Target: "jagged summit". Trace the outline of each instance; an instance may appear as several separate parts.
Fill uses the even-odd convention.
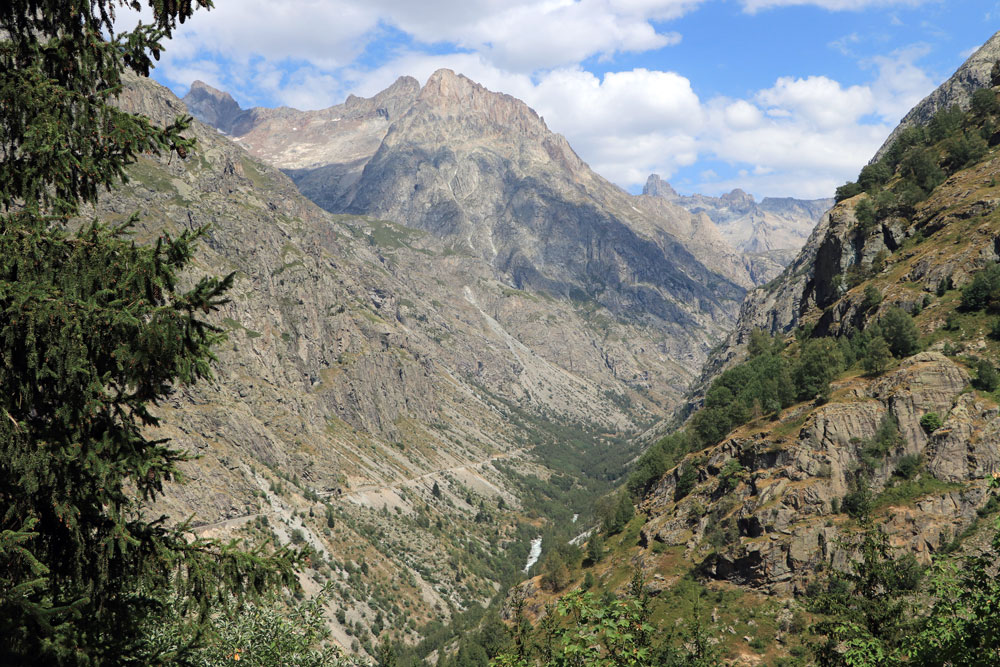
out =
[[[767,197],[758,203],[752,195],[738,188],[715,198],[699,194],[683,196],[657,174],[651,174],[643,190],[644,195],[665,199],[695,214],[705,214],[711,219],[726,242],[738,250],[749,253],[762,253],[784,266],[804,244],[810,232],[823,215],[833,204],[833,199],[806,200]]]
[[[621,321],[641,323],[659,332],[665,359],[683,361],[683,367],[695,369],[716,337],[724,334],[745,291],[777,274],[781,267],[770,259],[747,257],[724,242],[709,217],[692,214],[664,199],[652,201],[630,195],[593,172],[563,137],[550,131],[541,117],[520,99],[492,91],[453,70],[439,69],[421,86],[406,76],[372,98],[350,97],[342,104],[320,111],[254,109],[244,112],[246,130],[232,136],[253,155],[283,169],[305,195],[330,212],[387,219],[431,234],[460,255],[486,264],[499,281],[519,289],[602,308]]]
[[[651,174],[648,178],[642,192],[643,195],[660,197],[668,199],[672,199],[678,196],[677,192],[668,182],[664,180],[657,174]]]
[[[241,115],[243,111],[240,106],[230,94],[219,90],[197,79],[191,84],[190,89],[184,100],[191,114],[203,121],[229,134],[232,133],[234,121]]]

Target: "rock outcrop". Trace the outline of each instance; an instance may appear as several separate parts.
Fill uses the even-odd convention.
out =
[[[925,352],[908,359],[896,370],[874,380],[855,378],[839,382],[828,405],[798,405],[781,414],[776,423],[756,422],[737,430],[719,445],[697,455],[701,477],[693,492],[680,500],[673,499],[680,469],[662,479],[642,506],[652,517],[643,529],[643,542],[685,546],[688,558],[700,563],[704,574],[783,595],[803,591],[806,583],[825,566],[845,568],[853,554],[846,545],[856,525],[838,509],[857,475],[862,452],[888,415],[897,421],[902,438],[899,445],[879,460],[869,479],[873,496],[894,483],[897,464],[905,457],[921,456],[925,471],[938,480],[937,491],[886,507],[883,523],[896,545],[924,562],[968,527],[988,497],[988,478],[1000,468],[1000,412],[994,403],[967,392],[969,377],[965,369],[938,352]],[[724,494],[718,493],[720,469],[732,458],[744,468],[734,488]],[[927,434],[919,418],[932,412],[943,417],[943,426]],[[723,545],[713,534],[728,534]],[[705,544],[706,537],[715,540],[714,547]]]

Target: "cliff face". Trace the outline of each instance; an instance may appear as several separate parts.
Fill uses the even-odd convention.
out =
[[[938,482],[935,491],[879,506],[879,523],[892,535],[892,545],[926,562],[966,529],[989,498],[987,478],[1000,466],[1000,412],[993,401],[968,392],[969,375],[966,369],[938,352],[924,352],[906,360],[899,368],[875,380],[856,377],[836,383],[828,405],[801,405],[787,410],[774,423],[756,423],[733,432],[724,442],[699,454],[699,479],[692,493],[674,502],[680,469],[664,477],[642,504],[652,518],[643,528],[644,543],[684,547],[684,553],[708,576],[780,594],[803,593],[806,585],[824,565],[846,570],[853,553],[840,543],[858,527],[839,507],[850,490],[866,443],[871,440],[888,414],[897,420],[903,440],[878,466],[871,481],[873,495],[894,483],[894,471],[905,456],[921,456],[926,470]],[[745,471],[735,488],[721,496],[718,492],[720,470],[731,458],[739,462]],[[920,418],[930,412],[945,416],[943,427],[929,434],[920,426]],[[730,524],[733,537],[719,548],[706,543],[710,534]]]
[[[932,202],[923,202],[911,220],[894,219],[887,221],[863,238],[859,238],[854,210],[859,200],[854,199],[824,214],[797,256],[776,279],[749,293],[741,306],[736,325],[725,344],[707,363],[701,381],[708,379],[734,360],[742,356],[751,331],[757,327],[771,333],[788,333],[805,322],[819,322],[818,311],[828,307],[842,295],[833,286],[833,279],[844,274],[852,267],[870,263],[880,251],[892,252],[933,217],[935,229],[956,217]],[[967,108],[976,89],[989,86],[991,69],[1000,58],[1000,33],[997,33],[962,65],[953,76],[913,109],[887,139],[871,162],[877,162],[905,128],[915,125],[926,125],[937,111],[955,106]],[[971,264],[963,266],[968,257],[957,255],[941,267],[921,269],[918,277],[927,284],[954,272],[959,282],[973,269],[981,267],[991,250],[977,247],[969,251],[974,258],[978,252],[986,253]],[[834,311],[824,316],[822,326],[839,330],[839,322],[849,321],[862,297],[855,294],[838,304]],[[994,205],[988,201],[980,201],[974,194],[951,190],[948,199],[949,205],[968,205],[969,215],[977,216],[980,210],[992,210]]]

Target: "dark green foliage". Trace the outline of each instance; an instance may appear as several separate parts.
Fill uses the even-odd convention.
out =
[[[885,457],[903,444],[903,439],[898,427],[898,423],[892,413],[886,413],[881,422],[873,438],[862,443],[861,452],[862,461],[867,467],[869,471],[876,469],[881,465]]]
[[[902,665],[903,645],[914,625],[912,607],[907,598],[919,585],[923,573],[911,554],[894,559],[886,534],[881,529],[865,523],[865,529],[856,544],[850,545],[861,557],[852,563],[850,572],[832,576],[840,585],[829,585],[826,591],[810,602],[810,611],[824,616],[814,629],[825,636],[825,640],[813,647],[819,665]],[[856,657],[870,653],[873,657],[871,662],[859,662]]]
[[[191,288],[178,288],[202,229],[158,238],[152,246],[137,246],[129,234],[135,218],[119,226],[92,222],[71,233],[64,223],[123,177],[125,167],[143,152],[172,151],[183,157],[194,144],[180,135],[189,119],[179,118],[165,129],[111,105],[127,68],[145,75],[173,27],[206,2],[150,2],[152,23],[104,41],[113,31],[113,11],[122,4],[111,0],[50,2],[14,0],[0,4],[0,256],[0,576],[0,664],[122,664],[181,663],[203,638],[198,629],[214,599],[257,592],[293,579],[292,559],[186,537],[185,526],[173,527],[140,513],[144,504],[158,496],[186,456],[147,432],[159,422],[148,409],[180,386],[209,376],[213,346],[224,337],[220,329],[198,318],[219,308],[232,277],[182,281]],[[156,655],[144,629],[167,613],[168,600],[177,597],[185,608],[185,644]]]
[[[867,235],[875,228],[876,218],[876,212],[873,204],[870,198],[865,198],[859,202],[854,211],[860,229],[863,235]]]
[[[903,130],[899,135],[894,143],[888,149],[884,157],[885,164],[893,171],[897,168],[907,150],[912,147],[925,144],[928,140],[928,136],[926,130],[920,126],[911,126]]]
[[[856,519],[860,519],[868,517],[874,506],[874,497],[866,478],[862,476],[856,476],[852,482],[850,490],[844,497],[840,505],[840,510],[852,517]]]
[[[967,132],[949,139],[945,142],[946,160],[946,165],[950,171],[954,172],[979,161],[988,152],[988,146],[984,138],[977,132]]]
[[[848,182],[843,185],[838,187],[835,192],[835,201],[839,203],[844,200],[848,199],[862,193],[864,190],[857,182]]]
[[[864,310],[870,310],[880,304],[882,300],[882,295],[879,289],[874,285],[870,284],[865,287],[864,294],[864,299],[860,307]]]
[[[739,482],[744,472],[744,468],[737,459],[729,459],[723,466],[720,471],[718,477],[718,482],[717,493],[721,495],[728,493],[735,489]]]
[[[605,534],[611,535],[616,534],[622,530],[633,517],[635,513],[631,498],[628,493],[620,493],[615,502],[610,508],[603,518],[602,523],[602,529]]]
[[[542,561],[541,566],[542,577],[541,580],[542,587],[553,592],[559,592],[569,584],[570,576],[565,560],[557,550],[550,550]]]
[[[915,195],[916,199],[911,205],[921,201],[927,193],[931,191],[945,179],[945,174],[940,168],[932,152],[926,149],[912,148],[904,156],[900,170],[902,177],[922,190],[919,195]]]
[[[895,357],[902,358],[916,353],[919,349],[919,333],[911,315],[897,306],[889,309],[879,321],[882,334],[888,344],[890,350]]]
[[[755,354],[747,362],[727,370],[714,380],[706,394],[703,409],[692,419],[692,428],[703,447],[719,441],[734,428],[754,418],[775,412],[793,403],[796,395],[791,381],[789,364],[781,352],[781,342],[773,340],[769,342],[759,335],[754,343]]]
[[[936,142],[940,141],[957,133],[962,127],[964,119],[964,113],[957,105],[949,108],[939,110],[932,118],[928,125],[927,129],[928,135],[931,141]]]
[[[599,563],[602,559],[604,555],[604,542],[603,537],[599,533],[595,531],[588,540],[587,551],[587,561],[592,565]]]
[[[992,363],[985,359],[981,359],[975,364],[976,376],[972,381],[973,386],[981,391],[990,392],[996,391],[1000,385],[1000,374]]]
[[[886,163],[880,161],[876,163],[867,165],[861,169],[858,179],[858,185],[865,191],[871,193],[887,183],[892,178],[892,172]]]
[[[803,343],[799,358],[793,370],[793,377],[798,399],[803,400],[818,398],[824,399],[829,397],[830,383],[842,367],[842,359],[835,344],[830,338],[808,339]]]
[[[936,288],[936,296],[943,297],[948,290],[952,288],[950,278],[942,278],[939,282]]]
[[[920,422],[921,427],[928,433],[931,433],[942,426],[942,422],[939,416],[933,412],[929,412],[921,417]]]
[[[924,463],[923,456],[919,454],[911,454],[905,456],[900,459],[894,472],[895,475],[906,480],[913,480],[922,468]]]
[[[687,496],[693,489],[698,480],[698,473],[696,468],[688,462],[680,468],[678,481],[675,487],[674,500],[677,501]]]
[[[998,318],[993,321],[989,334],[988,334],[991,339],[1000,341],[1000,318]]]
[[[975,273],[972,280],[962,291],[961,308],[966,311],[975,311],[986,310],[993,313],[1000,313],[1000,264],[994,263],[982,270]]]
[[[436,498],[440,499],[442,496],[442,492],[439,485],[437,481],[434,481],[432,488],[432,495]]]
[[[678,431],[662,438],[643,454],[633,469],[626,486],[633,498],[640,498],[648,492],[652,485],[681,460],[684,455],[694,450],[697,446],[695,439],[689,435],[687,431]]]
[[[867,373],[871,375],[879,375],[884,372],[887,368],[892,356],[889,346],[881,335],[873,337],[865,346],[861,360],[862,366]]]

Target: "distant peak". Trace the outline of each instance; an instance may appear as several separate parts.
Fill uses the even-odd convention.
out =
[[[488,92],[485,88],[462,75],[456,73],[452,70],[443,68],[434,72],[429,78],[422,91],[424,97],[457,99],[466,98],[477,92]]]
[[[188,96],[195,95],[203,97],[209,96],[220,101],[228,101],[232,100],[235,105],[235,101],[229,93],[220,90],[200,80],[195,80],[190,86]]]
[[[736,188],[728,193],[722,195],[720,199],[728,205],[742,208],[751,206],[756,203],[754,197],[739,188]]]
[[[677,197],[679,195],[668,182],[663,180],[658,174],[651,174],[647,180],[643,190],[643,195],[655,196],[669,199]]]
[[[183,100],[191,114],[196,118],[225,132],[232,133],[233,129],[233,123],[242,111],[241,107],[230,94],[219,90],[200,80],[194,80]]]

